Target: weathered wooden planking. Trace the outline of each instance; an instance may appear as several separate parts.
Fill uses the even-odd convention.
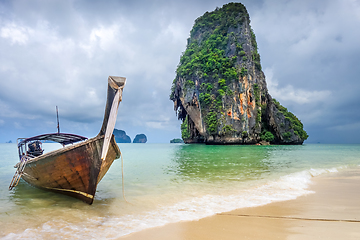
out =
[[[108,152],[104,161],[101,161],[101,151],[104,139],[104,136],[98,136],[84,142],[63,148],[40,156],[29,161],[26,166],[24,172],[23,179],[33,186],[61,193],[75,197],[84,201],[89,204],[92,204],[95,194],[97,185],[108,170],[113,161],[120,156],[120,150],[117,145],[113,135],[112,137]]]
[[[112,134],[115,125],[118,107],[122,97],[122,92],[127,78],[119,77],[109,76],[108,81],[108,91],[103,124],[98,135],[94,138],[36,157],[27,161],[22,177],[26,181],[30,184],[36,187],[69,195],[82,200],[89,204],[92,204],[98,184],[106,173],[115,159],[120,157],[120,151]],[[44,135],[36,136],[36,138],[47,136],[49,135]],[[65,134],[57,133],[59,137]],[[20,159],[22,155],[19,150]]]

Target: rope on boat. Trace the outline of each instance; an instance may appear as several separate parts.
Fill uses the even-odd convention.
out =
[[[13,177],[9,187],[9,190],[11,190],[18,185],[18,184],[20,180],[24,170],[27,162],[30,159],[26,156],[23,156],[21,159],[16,171]]]
[[[120,153],[121,161],[122,177],[122,192],[124,200],[128,203],[129,203],[126,198],[125,195],[124,179],[124,172],[123,161],[123,157],[121,151]]]

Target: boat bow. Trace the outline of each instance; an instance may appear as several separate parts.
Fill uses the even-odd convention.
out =
[[[104,119],[102,127],[99,133],[99,135],[105,134],[103,146],[101,156],[101,160],[105,160],[109,147],[116,121],[118,109],[119,105],[122,100],[122,94],[124,86],[125,86],[126,78],[120,77],[109,76],[108,81],[108,88],[107,101],[105,111]]]
[[[20,178],[32,185],[39,188],[61,193],[80,199],[89,204],[93,203],[96,190],[98,184],[104,176],[115,159],[119,158],[121,153],[113,135],[113,131],[115,126],[119,104],[122,99],[122,92],[127,78],[109,76],[108,83],[107,99],[103,123],[99,133],[96,137],[89,139],[77,135],[64,133],[44,134],[30,138],[24,139],[18,144],[20,161],[17,165],[17,170],[9,188],[11,189],[18,183]],[[37,141],[43,141],[49,140],[61,143],[64,147],[50,152],[34,156],[26,149],[27,143]]]

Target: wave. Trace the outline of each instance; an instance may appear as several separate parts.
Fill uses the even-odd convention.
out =
[[[150,228],[162,226],[166,224],[175,222],[196,220],[216,214],[241,208],[254,207],[268,204],[273,202],[291,200],[304,195],[314,193],[308,189],[312,178],[325,173],[336,172],[343,167],[338,168],[322,169],[311,169],[298,172],[279,177],[278,179],[256,185],[258,186],[241,189],[230,195],[212,194],[198,197],[194,197],[179,202],[170,206],[162,206],[158,207],[154,210],[136,214],[129,214],[116,217],[93,217],[84,222],[75,224],[62,220],[56,220],[48,221],[38,228],[30,228],[19,234],[11,233],[2,239],[46,238],[59,239],[68,238],[75,239],[79,238],[100,239],[115,239],[128,234]]]

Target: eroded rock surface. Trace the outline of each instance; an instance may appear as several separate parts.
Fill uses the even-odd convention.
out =
[[[147,138],[145,134],[137,134],[134,139],[133,142],[134,143],[145,143],[147,142]]]
[[[212,12],[207,12],[196,20],[190,35],[186,50],[181,57],[176,76],[173,82],[170,98],[174,103],[174,108],[179,118],[183,120],[182,129],[182,137],[185,143],[230,144],[256,144],[262,141],[278,144],[302,144],[308,136],[304,130],[301,122],[291,113],[270,96],[266,85],[265,76],[262,70],[255,35],[250,26],[250,19],[245,6],[239,3],[230,3]]]
[[[114,129],[113,133],[115,137],[115,141],[118,143],[131,143],[131,139],[127,134],[126,136],[126,132],[122,130]]]

